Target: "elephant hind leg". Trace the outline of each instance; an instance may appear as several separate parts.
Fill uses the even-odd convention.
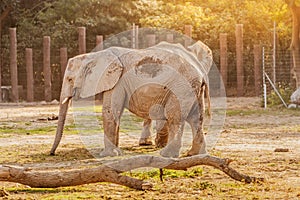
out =
[[[206,145],[205,137],[203,133],[203,130],[200,128],[199,127],[196,133],[193,138],[192,148],[188,151],[187,155],[190,156],[196,155],[199,154],[207,154]]]
[[[184,121],[182,122],[174,123],[174,121],[172,122],[168,122],[169,130],[169,136],[167,146],[162,149],[160,153],[163,157],[179,157],[181,147],[182,143],[182,137],[184,126]]]
[[[191,126],[193,134],[193,138],[192,147],[188,152],[187,155],[190,156],[200,154],[206,154],[207,152],[206,147],[206,143],[205,136],[203,131],[204,105],[204,91],[202,90],[198,98],[198,108],[194,108],[189,115],[187,120],[188,122]]]
[[[150,132],[151,124],[152,120],[150,119],[145,119],[143,125],[143,129],[140,140],[139,141],[139,145],[141,146],[145,146],[152,145],[151,136],[151,130]]]
[[[161,147],[165,147],[167,145],[169,133],[169,127],[166,120],[157,120],[156,122],[156,126],[157,134],[155,140],[156,147],[161,148]]]

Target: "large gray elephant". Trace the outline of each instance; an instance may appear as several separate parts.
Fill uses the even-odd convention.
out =
[[[204,94],[208,92],[208,81],[207,74],[199,68],[208,69],[213,61],[206,51],[200,63],[198,58],[179,44],[171,44],[163,42],[155,46],[145,49],[139,50],[116,47],[112,47],[102,51],[80,55],[70,59],[64,77],[60,99],[60,106],[58,124],[55,140],[50,153],[53,155],[61,139],[68,106],[70,99],[86,98],[98,94],[103,94],[103,106],[102,110],[104,131],[104,148],[100,156],[113,156],[121,154],[121,150],[118,148],[119,138],[119,129],[120,119],[124,109],[125,108],[138,116],[147,120],[157,120],[163,122],[163,126],[168,127],[167,144],[161,151],[161,156],[172,157],[178,157],[181,146],[182,135],[185,121],[191,123],[193,134],[192,148],[188,151],[188,155],[193,155],[206,152],[205,143],[205,139],[203,133],[204,99]]]

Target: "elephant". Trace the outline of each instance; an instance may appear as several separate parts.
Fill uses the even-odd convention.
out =
[[[168,139],[165,147],[161,150],[160,155],[167,157],[178,157],[181,146],[182,136],[185,120],[192,124],[193,136],[192,148],[188,151],[188,155],[195,155],[201,153],[206,153],[205,142],[203,131],[203,119],[205,107],[204,99],[205,95],[209,93],[208,88],[208,78],[205,70],[209,69],[209,59],[203,58],[207,63],[200,63],[198,59],[193,53],[186,51],[182,45],[178,44],[171,44],[166,42],[162,42],[157,45],[144,49],[130,49],[119,47],[111,47],[101,51],[79,55],[69,59],[65,73],[61,90],[58,123],[54,142],[50,154],[54,155],[57,147],[61,140],[65,121],[69,103],[71,99],[76,100],[80,98],[86,98],[99,94],[103,94],[103,104],[102,111],[104,131],[104,148],[99,156],[115,156],[123,154],[118,147],[120,118],[125,107],[131,112],[147,121],[152,120],[160,121],[163,127],[167,127],[167,135],[157,135],[164,137],[162,140]],[[203,65],[201,71],[199,65]]]
[[[211,49],[206,45],[200,41],[198,41],[192,45],[187,47],[187,49],[183,49],[182,47],[178,46],[171,45],[168,43],[162,43],[156,47],[162,48],[184,57],[191,63],[199,68],[203,73],[208,74],[209,71],[213,63],[213,58]],[[157,147],[164,147],[167,143],[168,127],[164,125],[164,121],[158,120],[160,121],[156,121],[156,126],[157,136],[155,139],[155,143]],[[143,123],[143,128],[139,142],[139,146],[144,146],[153,145],[151,137],[151,127],[152,119],[146,119]],[[193,129],[194,127],[192,121],[189,120],[187,121]],[[206,94],[209,102],[210,98],[209,94]],[[208,79],[205,81],[208,82]],[[188,52],[185,50],[189,50]]]

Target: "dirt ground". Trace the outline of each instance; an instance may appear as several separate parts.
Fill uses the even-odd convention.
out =
[[[245,184],[232,180],[223,173],[210,167],[202,166],[190,170],[200,169],[201,173],[196,173],[192,176],[186,174],[176,173],[172,175],[166,175],[164,182],[160,182],[159,178],[151,175],[149,171],[138,173],[138,177],[147,179],[154,184],[154,189],[147,191],[138,191],[128,188],[108,183],[91,184],[82,186],[53,189],[34,189],[15,183],[0,182],[0,198],[7,199],[123,199],[257,199],[300,199],[300,110],[289,110],[279,107],[269,108],[265,110],[260,106],[262,100],[258,98],[227,98],[227,114],[224,126],[217,143],[209,153],[223,158],[227,157],[236,161],[231,164],[239,171],[252,176],[263,177],[267,180],[262,183]],[[61,167],[68,167],[87,164],[93,159],[85,149],[81,142],[79,135],[74,131],[72,115],[68,114],[67,127],[68,131],[63,138],[58,150],[57,156],[52,157],[48,156],[54,137],[56,122],[55,117],[58,112],[58,104],[0,104],[0,164],[8,164],[28,166]],[[276,152],[275,149],[283,149],[288,152]],[[8,194],[1,197],[1,190]]]

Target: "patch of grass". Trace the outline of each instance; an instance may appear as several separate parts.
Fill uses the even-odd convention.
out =
[[[277,87],[277,89],[279,93],[284,101],[284,102],[288,104],[290,101],[290,97],[294,91],[290,86],[283,84],[279,83]],[[281,100],[274,90],[272,90],[267,96],[267,102],[268,106],[272,107],[275,106],[281,105],[283,104]],[[262,103],[263,105],[263,100]]]
[[[193,187],[196,189],[203,190],[210,189],[215,190],[217,188],[216,185],[211,183],[207,181],[202,181],[200,182],[196,182]]]
[[[56,126],[51,126],[35,127],[31,127],[28,125],[29,126],[25,128],[21,127],[9,126],[5,126],[1,127],[0,132],[0,138],[5,138],[9,137],[13,135],[42,135],[55,134],[56,128]],[[78,132],[76,129],[75,123],[70,125],[66,125],[64,129],[64,134],[77,134]]]
[[[50,126],[38,128],[21,128],[10,126],[5,126],[1,128],[0,131],[1,136],[0,137],[5,137],[9,136],[13,134],[29,135],[34,134],[46,134],[53,133],[55,131],[55,127],[54,126]]]
[[[261,108],[257,109],[229,109],[226,111],[226,115],[230,117],[231,116],[242,116],[259,115],[257,116],[266,115],[274,115],[278,116],[283,115],[287,115],[300,116],[300,114],[299,109],[294,109],[278,108],[272,107],[274,108],[267,108],[266,110]]]
[[[183,170],[172,170],[164,169],[163,172],[163,179],[167,179],[172,178],[170,179],[177,178],[193,178],[197,177],[202,176],[203,172],[203,169],[200,167],[195,167],[193,168],[185,171]],[[153,170],[145,171],[140,172],[142,171],[133,172],[129,173],[130,172],[123,173],[126,175],[130,175],[130,176],[145,180],[146,179],[154,179],[159,180],[160,178],[160,174],[159,169],[151,169]]]

